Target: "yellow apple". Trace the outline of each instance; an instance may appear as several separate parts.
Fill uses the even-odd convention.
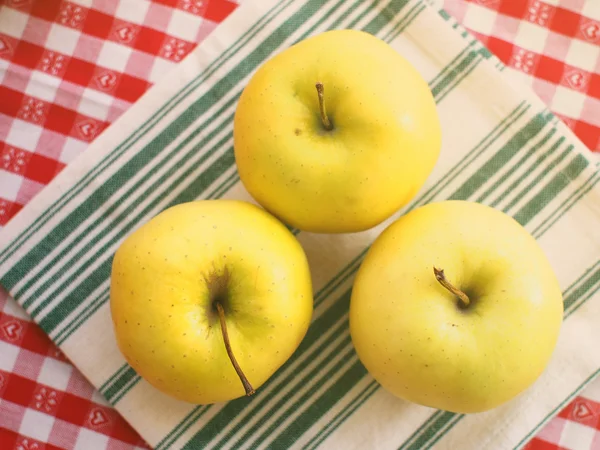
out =
[[[354,283],[350,307],[350,333],[360,360],[376,380],[394,395],[411,402],[452,412],[469,413],[485,411],[507,402],[528,388],[541,374],[547,365],[557,342],[563,314],[562,294],[554,272],[542,249],[531,235],[511,217],[498,210],[474,202],[444,201],[417,208],[393,223],[376,239],[360,268]]]
[[[312,286],[307,259],[298,241],[278,220],[263,210],[247,202],[228,200],[209,200],[185,203],[167,209],[129,235],[118,249],[114,258],[111,277],[110,305],[118,346],[132,368],[157,389],[176,398],[196,404],[209,404],[252,394],[292,355],[305,335],[312,316]]]
[[[387,43],[365,32],[353,30],[333,30],[305,39],[281,52],[264,63],[251,78],[239,99],[234,120],[234,149],[239,174],[246,189],[263,207],[288,224],[305,231],[334,233],[362,231],[379,224],[411,199],[424,183],[436,163],[441,148],[441,130],[435,103],[427,84],[416,69]]]

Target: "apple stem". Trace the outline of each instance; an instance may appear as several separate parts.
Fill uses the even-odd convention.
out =
[[[243,385],[247,396],[254,395],[255,391],[246,377],[243,372],[234,356],[231,346],[227,330],[225,318],[225,313],[223,308],[221,304],[217,302],[216,306],[218,313],[222,332],[226,350],[233,366]]]
[[[459,298],[462,303],[462,306],[465,307],[469,306],[470,300],[468,296],[462,291],[454,286],[449,282],[445,276],[443,269],[439,269],[434,266],[434,274],[437,281],[445,288],[457,297]]]
[[[333,129],[333,126],[328,117],[326,111],[324,101],[324,87],[321,82],[317,82],[316,87],[318,95],[320,112],[322,122],[325,129],[329,131]]]

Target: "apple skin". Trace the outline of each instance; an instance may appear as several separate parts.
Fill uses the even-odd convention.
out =
[[[266,209],[286,223],[305,231],[324,233],[362,232],[380,223],[412,199],[425,182],[437,161],[441,146],[441,129],[435,103],[428,85],[413,66],[387,43],[365,32],[353,30],[335,30],[322,33],[299,42],[265,62],[250,79],[239,100],[234,119],[234,149],[239,175],[248,192]],[[316,87],[317,82],[323,83],[325,109],[335,128],[328,132],[323,126]]]
[[[548,364],[558,339],[563,315],[563,299],[557,279],[543,251],[531,235],[511,217],[498,210],[474,202],[444,201],[417,208],[393,223],[377,238],[359,269],[353,288],[350,307],[350,333],[360,360],[375,379],[392,394],[415,403],[452,412],[473,413],[492,409],[512,399],[533,384]],[[471,306],[459,308],[459,300],[435,279],[433,266],[445,271],[446,278],[470,297]]]
[[[180,204],[162,212],[128,236],[117,251],[112,266],[110,300],[111,311],[118,345],[129,364],[154,387],[175,398],[197,404],[209,404],[233,399],[245,395],[245,390],[227,354],[217,312],[213,307],[207,281],[227,271],[228,275],[223,303],[230,342],[235,358],[254,389],[259,388],[294,352],[306,334],[313,311],[311,278],[305,253],[297,240],[279,221],[263,210],[247,202],[228,200],[207,200]]]

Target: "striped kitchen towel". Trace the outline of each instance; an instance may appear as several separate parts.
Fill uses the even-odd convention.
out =
[[[420,0],[267,0],[244,3],[195,51],[94,142],[92,146],[57,177],[0,233],[0,281],[82,372],[155,449],[269,448],[394,449],[504,449],[520,447],[600,370],[600,292],[600,177],[585,146],[530,92],[511,79],[497,59],[443,12]],[[297,352],[254,396],[211,406],[194,406],[164,396],[145,382],[124,361],[115,344],[108,304],[110,266],[115,250],[127,235],[165,208],[188,200],[214,198],[249,199],[237,176],[232,145],[232,120],[237,100],[247,80],[263,61],[302,38],[333,28],[359,28],[380,37],[411,61],[430,84],[442,120],[443,148],[438,165],[414,200],[387,222],[364,233],[330,236],[299,232],[298,237],[308,255],[313,274],[315,311],[311,327]],[[422,204],[450,198],[482,202],[509,213],[540,241],[564,289],[565,320],[553,360],[535,385],[513,401],[489,412],[472,415],[453,414],[403,402],[381,389],[357,359],[348,331],[348,304],[353,278],[370,244],[390,221]]]

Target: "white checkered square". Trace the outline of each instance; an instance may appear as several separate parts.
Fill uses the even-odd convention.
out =
[[[109,438],[106,436],[92,431],[84,428],[82,428],[79,433],[76,444],[74,450],[80,450],[101,449],[106,448]]]
[[[43,363],[37,382],[65,392],[67,387],[73,370],[72,366],[53,358],[46,358]]]
[[[66,138],[66,139],[60,155],[59,156],[59,160],[63,163],[68,164],[84,151],[88,146],[89,144],[79,140],[70,137]]]
[[[99,119],[103,121],[107,118],[110,107],[113,101],[113,97],[94,89],[85,88],[81,100],[77,109],[79,113],[95,118]]]
[[[567,421],[564,426],[559,445],[564,448],[569,449],[593,449],[592,444],[596,431],[594,428],[571,421]]]
[[[33,71],[29,80],[29,82],[25,90],[25,93],[30,96],[38,98],[45,101],[52,102],[55,98],[59,85],[60,87],[61,82],[60,78],[55,77],[39,71]]]
[[[149,80],[151,83],[155,83],[159,81],[164,75],[176,65],[174,62],[160,58],[156,58],[155,60],[149,76]]]
[[[573,118],[579,118],[583,110],[587,95],[562,86],[557,86],[552,105],[554,111],[560,115],[564,115]]]
[[[115,17],[130,22],[137,24],[144,24],[144,19],[149,8],[151,3],[144,1],[138,1],[134,2],[130,1],[120,1],[115,12]]]
[[[81,36],[81,32],[58,24],[53,24],[51,28],[45,44],[45,48],[69,55],[73,54],[79,38]]]
[[[43,130],[41,127],[15,118],[13,124],[6,138],[6,143],[30,151],[35,151],[38,142]]]
[[[580,9],[580,14],[589,18],[597,20],[600,20],[600,2],[595,1],[583,0],[578,0],[583,2]],[[566,2],[563,0],[563,3],[567,4],[570,2]]]
[[[19,175],[7,171],[3,169],[0,169],[0,192],[2,192],[2,197],[8,200],[12,201],[16,201],[22,182],[23,178]]]
[[[96,65],[123,72],[125,68],[133,50],[131,48],[109,41],[105,41],[98,57]]]
[[[490,35],[495,26],[495,21],[498,16],[497,12],[487,8],[472,3],[467,7],[463,21],[463,25],[471,30],[487,35]]]
[[[19,38],[22,36],[28,21],[29,16],[27,14],[5,6],[0,6],[0,31],[3,33],[13,37]]]
[[[594,71],[600,52],[600,46],[576,39],[572,39],[565,60],[567,64],[592,72]]]
[[[12,372],[19,355],[20,348],[14,345],[8,343],[4,341],[0,341],[0,370],[8,372]]]
[[[28,408],[25,412],[19,429],[19,433],[25,436],[27,436],[46,443],[54,422],[54,417]]]
[[[543,53],[549,33],[547,29],[529,22],[522,21],[520,24],[519,29],[514,39],[513,43],[518,46],[537,53]]]
[[[172,36],[192,42],[195,40],[197,32],[202,20],[201,18],[180,10],[174,10],[171,19],[167,28],[167,33]]]

